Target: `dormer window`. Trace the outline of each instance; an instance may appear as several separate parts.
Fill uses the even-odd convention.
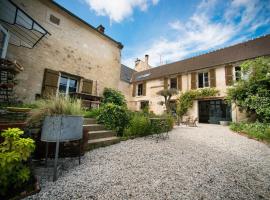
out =
[[[209,87],[209,83],[208,72],[200,72],[202,73],[198,73],[198,87],[200,88]]]

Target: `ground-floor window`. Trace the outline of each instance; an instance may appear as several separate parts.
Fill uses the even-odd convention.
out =
[[[198,105],[199,107],[199,122],[202,123],[206,123],[219,124],[220,121],[231,121],[231,107],[228,103],[227,105],[224,100],[209,100],[205,101],[199,101]]]
[[[149,101],[141,101],[140,104],[140,109],[142,110],[150,108],[149,107]]]
[[[74,78],[67,75],[62,74],[60,77],[59,89],[59,93],[61,93],[65,95],[69,95],[67,94],[72,93],[77,92],[78,84],[78,80]]]

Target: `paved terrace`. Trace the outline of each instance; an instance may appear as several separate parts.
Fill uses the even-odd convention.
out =
[[[231,132],[228,128],[217,125],[208,125],[200,124],[198,128],[184,127],[175,128],[170,134],[170,139],[156,143],[154,140],[141,138],[125,141],[115,145],[94,150],[85,155],[80,166],[77,164],[77,160],[68,161],[65,165],[65,170],[57,182],[48,181],[47,178],[42,179],[42,189],[40,193],[28,199],[31,199],[107,199],[216,199],[270,199],[270,147],[262,143]]]

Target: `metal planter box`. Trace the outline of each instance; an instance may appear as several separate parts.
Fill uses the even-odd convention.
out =
[[[83,139],[82,138],[83,132],[83,117],[81,116],[71,116],[61,115],[58,115],[54,116],[46,116],[43,122],[42,132],[41,137],[41,141],[48,142],[64,142]]]

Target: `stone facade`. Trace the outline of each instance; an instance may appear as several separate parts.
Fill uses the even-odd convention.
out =
[[[30,49],[9,45],[7,53],[7,58],[11,60],[15,60],[24,67],[24,71],[17,76],[18,84],[15,89],[17,95],[19,99],[25,102],[31,102],[35,100],[35,96],[41,94],[44,72],[46,68],[91,80],[93,81],[92,95],[101,95],[104,87],[109,87],[117,89],[119,85],[119,80],[121,56],[121,50],[122,46],[92,28],[88,25],[56,5],[49,0],[13,0],[17,5],[32,17],[51,34],[42,39],[34,48]],[[57,17],[60,21],[59,25],[54,24],[50,20],[51,15]],[[79,81],[78,91],[81,91],[82,83]]]

